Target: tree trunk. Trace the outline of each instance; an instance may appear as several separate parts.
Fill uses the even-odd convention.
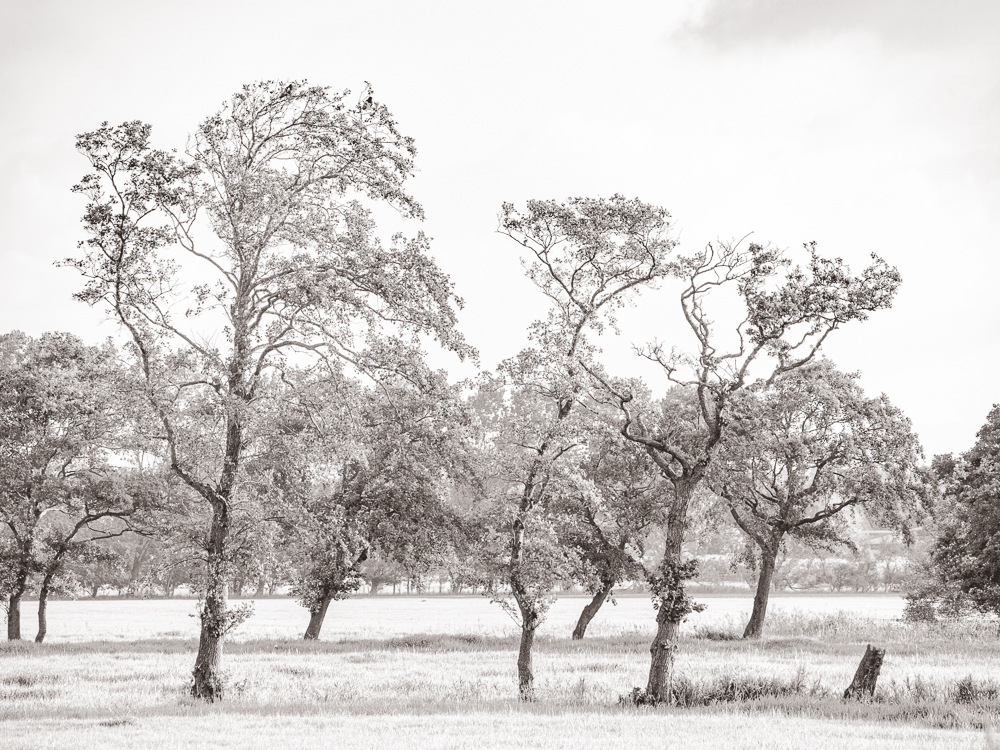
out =
[[[26,590],[28,574],[26,568],[22,568],[21,572],[16,578],[8,598],[7,625],[8,640],[21,640],[21,600]]]
[[[205,596],[201,612],[201,626],[199,647],[193,672],[193,681],[191,691],[193,697],[213,701],[222,698],[224,689],[221,671],[224,641],[228,623],[227,601],[228,597],[225,556],[225,550],[229,527],[228,509],[224,502],[216,501],[213,505],[213,513],[208,553],[207,578]]]
[[[241,569],[234,577],[231,587],[231,594],[237,598],[242,598],[246,580],[246,573]]]
[[[35,639],[35,643],[42,643],[47,633],[47,604],[54,572],[50,571],[44,577],[39,591],[38,604],[38,630]]]
[[[21,640],[20,617],[21,613],[20,606],[23,589],[19,592],[11,593],[8,599],[7,624],[7,632],[8,640]]]
[[[572,633],[572,640],[578,640],[583,639],[587,628],[592,620],[596,615],[614,587],[614,580],[604,580],[599,590],[593,597],[590,603],[585,606]]]
[[[304,635],[304,640],[318,640],[323,623],[330,603],[333,598],[328,595],[321,600],[318,607],[311,611],[309,623]]]
[[[519,697],[521,701],[534,701],[532,649],[539,618],[536,613],[526,617],[522,615],[522,629],[517,664],[519,688]]]
[[[874,694],[884,656],[884,649],[877,649],[869,644],[856,672],[853,681],[844,693],[844,699],[855,699],[859,700],[865,697],[872,698]]]
[[[262,570],[258,579],[255,594],[255,598],[263,598],[265,591],[265,586],[266,580],[265,571]]]
[[[773,539],[770,548],[761,546],[761,564],[751,616],[745,628],[743,635],[743,639],[758,639],[762,636],[767,607],[775,566],[778,548],[778,539]]]
[[[667,604],[675,599],[684,600],[684,582],[677,580],[672,589],[661,592],[661,599],[657,613],[657,632],[650,647],[651,661],[644,702],[655,703],[670,702],[672,698],[672,685],[675,655],[677,649],[680,625],[687,613]],[[697,485],[697,480],[679,480],[674,485],[674,497],[668,512],[667,526],[661,572],[675,569],[682,564],[682,548],[687,528],[687,516],[690,500]]]
[[[670,702],[674,668],[675,656],[677,649],[680,622],[670,618],[668,609],[661,607],[657,614],[657,631],[650,648],[651,663],[646,690],[646,701],[652,703]]]

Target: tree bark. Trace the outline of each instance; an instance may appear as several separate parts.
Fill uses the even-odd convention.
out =
[[[759,639],[762,635],[763,629],[776,561],[779,540],[775,539],[770,547],[761,546],[761,565],[751,615],[743,634],[743,639]]]
[[[675,656],[677,649],[680,622],[670,618],[667,609],[661,607],[657,614],[657,631],[650,648],[651,658],[651,663],[646,690],[647,701],[653,703],[667,702],[671,701],[671,695]]]
[[[228,509],[224,502],[216,501],[213,505],[213,513],[208,552],[207,583],[201,614],[201,629],[191,691],[193,697],[212,701],[223,698],[224,688],[221,671],[225,635],[228,628],[226,564],[224,556],[229,527]]]
[[[578,640],[583,639],[587,628],[602,606],[611,592],[615,583],[614,580],[603,580],[600,588],[593,597],[590,603],[585,606],[572,633],[572,640]]]
[[[20,607],[23,591],[21,592],[11,593],[8,599],[7,624],[7,632],[8,640],[21,640],[20,618],[21,612]]]
[[[869,644],[859,665],[853,680],[849,687],[845,690],[844,699],[854,699],[859,700],[866,697],[873,698],[884,655],[884,649],[878,649]]]
[[[47,633],[47,604],[54,572],[50,571],[44,577],[39,591],[38,604],[38,630],[35,639],[35,643],[42,643]]]
[[[533,643],[539,619],[537,614],[531,614],[527,617],[522,615],[522,629],[517,662],[519,691],[519,697],[521,701],[534,701],[534,681],[532,651]]]
[[[675,656],[678,646],[679,630],[686,613],[679,613],[661,601],[657,614],[657,632],[650,647],[651,661],[646,690],[645,701],[652,703],[670,702],[672,698],[672,685]],[[674,483],[674,497],[668,513],[662,569],[676,568],[682,561],[682,548],[687,528],[687,512],[698,480],[681,480]],[[676,591],[663,592],[670,596],[683,596],[683,582],[678,582]]]
[[[322,599],[317,608],[311,610],[309,623],[304,635],[304,640],[318,640],[323,623],[332,597],[328,595]]]
[[[8,597],[7,626],[8,640],[21,640],[21,600],[26,590],[28,573],[24,568],[15,580],[15,584]]]

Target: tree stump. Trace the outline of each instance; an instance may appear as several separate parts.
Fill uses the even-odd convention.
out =
[[[859,700],[865,697],[873,697],[885,653],[884,649],[878,649],[869,644],[859,665],[853,680],[844,694],[844,699],[854,699]]]

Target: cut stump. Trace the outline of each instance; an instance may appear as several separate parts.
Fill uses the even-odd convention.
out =
[[[853,680],[844,694],[844,699],[853,699],[857,700],[873,697],[885,653],[884,649],[878,649],[869,644],[859,665]]]

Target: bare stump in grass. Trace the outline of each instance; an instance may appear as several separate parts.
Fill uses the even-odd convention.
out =
[[[845,690],[844,699],[854,699],[859,700],[866,697],[873,698],[884,656],[885,650],[876,648],[869,644],[859,665],[853,680],[849,687]]]

